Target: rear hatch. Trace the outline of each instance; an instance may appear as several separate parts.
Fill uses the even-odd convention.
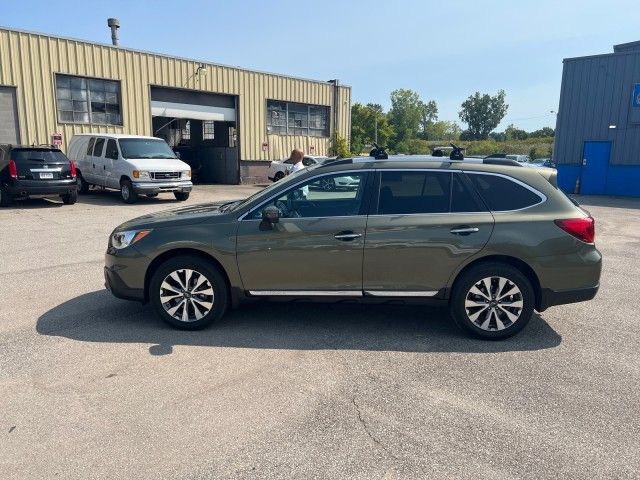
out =
[[[17,168],[18,180],[23,180],[43,182],[50,181],[68,180],[72,179],[71,167],[69,159],[59,150],[40,148],[16,148],[11,151],[11,158],[15,163]]]

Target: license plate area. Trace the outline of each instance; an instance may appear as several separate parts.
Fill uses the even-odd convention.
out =
[[[53,173],[47,172],[40,172],[39,174],[39,178],[42,179],[53,179]]]

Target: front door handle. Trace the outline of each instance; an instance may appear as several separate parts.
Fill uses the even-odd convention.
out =
[[[459,226],[461,227],[457,227],[450,230],[450,233],[458,235],[468,235],[472,233],[475,233],[479,231],[479,228],[475,227],[463,226]]]
[[[335,239],[345,241],[349,241],[353,240],[362,236],[362,234],[356,233],[352,231],[341,231],[343,232],[336,233],[334,236]]]

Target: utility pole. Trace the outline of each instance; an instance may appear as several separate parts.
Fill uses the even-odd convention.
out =
[[[375,120],[375,134],[374,132],[375,139],[375,143],[378,144],[378,124],[377,111],[374,118]]]

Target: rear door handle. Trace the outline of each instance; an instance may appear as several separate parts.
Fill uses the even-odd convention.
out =
[[[472,233],[475,233],[479,231],[479,228],[475,227],[474,227],[460,226],[462,227],[457,227],[450,230],[450,233],[458,235],[468,235]]]
[[[353,240],[362,236],[362,234],[351,232],[353,231],[341,231],[343,232],[336,233],[334,236],[335,239],[345,241],[349,241]]]

